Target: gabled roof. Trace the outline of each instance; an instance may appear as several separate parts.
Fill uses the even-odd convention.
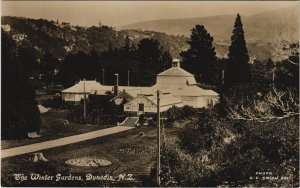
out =
[[[69,88],[66,89],[61,92],[66,93],[90,93],[96,90],[103,91],[110,91],[112,90],[112,86],[108,86],[102,85],[94,80],[91,80],[87,81],[81,81],[74,85]]]
[[[193,77],[195,76],[185,70],[179,67],[172,67],[158,74],[157,76],[167,76],[182,77]]]
[[[180,99],[169,93],[165,94],[161,92],[160,93],[160,107],[170,105],[182,103],[182,101]],[[138,98],[140,98],[141,97],[146,99],[153,103],[155,105],[157,105],[157,95],[155,94],[151,95],[147,95],[139,94],[139,95],[127,102],[128,103],[130,103]]]

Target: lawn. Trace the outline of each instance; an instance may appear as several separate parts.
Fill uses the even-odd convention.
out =
[[[84,133],[101,129],[106,128],[113,126],[113,125],[108,126],[86,125],[75,123],[70,122],[69,125],[64,125],[63,123],[66,118],[67,111],[50,111],[41,115],[42,124],[41,125],[41,137],[39,138],[24,140],[5,140],[1,141],[1,150],[19,146],[31,144],[54,139],[61,138],[78,134]]]
[[[157,129],[152,127],[141,127],[112,135],[94,139],[78,143],[50,149],[42,151],[44,155],[49,161],[47,162],[40,162],[34,163],[29,160],[31,156],[30,154],[26,154],[9,158],[2,159],[2,170],[1,174],[2,180],[2,186],[87,186],[149,186],[154,185],[150,180],[151,167],[153,167],[156,160]],[[59,174],[66,175],[72,174],[73,175],[82,176],[83,181],[45,181],[47,180],[34,181],[30,180],[20,181],[15,180],[14,174],[19,174],[30,175],[31,173],[35,173],[53,175]],[[80,157],[96,157],[111,161],[111,165],[104,167],[78,167],[65,164],[65,161]],[[89,181],[84,181],[87,173],[100,176],[107,174],[118,177],[119,174],[133,174],[135,180],[121,181],[105,181],[101,180]],[[176,134],[177,131],[173,129],[166,129],[166,134]],[[139,136],[139,132],[144,132],[144,136]]]

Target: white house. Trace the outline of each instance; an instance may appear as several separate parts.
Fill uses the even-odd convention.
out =
[[[153,113],[157,112],[157,96],[154,94],[150,95],[138,94],[136,97],[130,100],[126,103],[124,105],[124,111],[129,112],[135,112],[138,114],[143,114],[147,112],[149,113]],[[169,93],[164,93],[160,92],[160,110],[161,112],[166,111],[170,108],[174,106],[178,107],[182,107],[183,105],[182,101],[173,95]]]
[[[89,94],[99,94],[106,95],[106,93],[110,91],[111,92],[113,91],[113,87],[111,86],[106,86],[102,85],[94,80],[92,80],[86,81],[84,80],[77,83],[73,86],[62,91],[62,98],[64,101],[68,101],[77,102],[84,98],[84,95],[85,93],[87,98]]]
[[[128,101],[138,96],[139,95],[152,95],[157,91],[153,90],[155,88],[149,87],[144,87],[126,86],[120,86],[119,85],[117,94],[118,93],[115,97],[111,99],[111,103],[113,101],[118,105],[122,103],[124,99],[127,101]]]

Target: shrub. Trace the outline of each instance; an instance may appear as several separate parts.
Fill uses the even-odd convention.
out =
[[[169,182],[173,178],[177,186],[276,186],[286,186],[291,187],[298,186],[299,178],[299,155],[298,151],[299,145],[298,141],[299,135],[298,127],[299,116],[294,116],[282,119],[277,119],[263,123],[254,121],[240,121],[224,118],[219,115],[219,107],[203,111],[194,122],[190,124],[180,131],[177,141],[168,142],[163,155],[169,158],[168,162],[162,161],[164,166],[168,166],[170,170],[169,175],[165,177],[165,182]],[[261,179],[267,176],[256,175],[257,172],[271,172],[273,177],[280,177],[277,179]],[[256,176],[259,176],[260,180],[255,180]],[[286,177],[286,179],[281,179],[281,177]]]
[[[46,99],[42,104],[44,107],[47,107],[55,109],[66,109],[67,107],[67,106],[64,101],[63,101],[61,97],[57,96],[54,96],[56,97]]]
[[[203,109],[197,109],[186,105],[186,106],[180,108],[176,107],[173,107],[168,110],[164,112],[162,112],[161,116],[167,118],[166,124],[168,125],[166,126],[170,126],[172,122],[179,120],[186,119],[184,118],[194,117],[198,115],[202,110]]]
[[[82,101],[78,104],[73,106],[70,110],[70,111],[67,115],[67,119],[70,121],[85,124],[83,123],[102,125],[114,125],[118,122],[122,122],[125,118],[125,116],[121,113],[122,111],[122,107],[109,102],[110,97],[98,98],[95,96],[90,96],[88,101],[87,99],[86,104],[86,118],[84,118],[83,114],[84,110],[83,101]]]

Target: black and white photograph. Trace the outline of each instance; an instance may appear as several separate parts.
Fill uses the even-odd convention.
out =
[[[112,1],[59,1],[17,1],[3,0],[1,4],[1,187],[299,187],[299,1]]]

